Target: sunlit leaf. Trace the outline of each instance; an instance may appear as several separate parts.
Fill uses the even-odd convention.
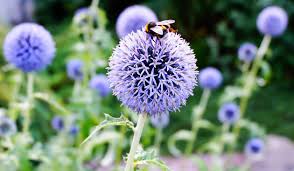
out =
[[[134,163],[134,167],[141,165],[154,165],[158,167],[163,171],[170,171],[170,170],[166,164],[158,158],[155,151],[153,150],[149,150],[151,151],[137,151],[135,155]]]
[[[184,130],[180,130],[178,131],[169,138],[168,143],[168,148],[171,154],[173,154],[175,156],[180,156],[182,154],[180,150],[176,147],[176,142],[181,140],[190,141],[193,136],[192,137],[192,132],[190,131]]]
[[[260,137],[265,136],[266,133],[264,128],[261,127],[256,123],[252,121],[244,119],[243,118],[240,122],[240,126],[244,128],[248,129],[251,135],[251,136],[255,137],[256,136]]]
[[[90,139],[96,134],[99,133],[97,132],[103,128],[111,126],[126,126],[132,129],[133,130],[135,129],[134,124],[134,123],[130,121],[123,115],[122,115],[118,118],[113,117],[108,114],[105,114],[105,120],[103,121],[97,126],[95,128],[92,132],[81,144],[83,144],[87,142]]]

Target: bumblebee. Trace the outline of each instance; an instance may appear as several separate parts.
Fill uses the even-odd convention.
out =
[[[165,21],[155,22],[150,22],[145,25],[145,32],[150,34],[156,37],[160,38],[164,37],[165,34],[169,32],[176,32],[178,31],[174,29],[171,25],[171,24],[175,23],[175,20],[163,20]]]

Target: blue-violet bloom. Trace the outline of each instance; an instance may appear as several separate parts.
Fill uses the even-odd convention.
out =
[[[187,42],[178,34],[169,32],[162,38],[158,38],[154,37],[142,30],[138,30],[136,33],[132,33],[122,38],[110,58],[108,76],[113,92],[123,104],[138,113],[146,113],[150,115],[156,115],[166,112],[178,110],[182,104],[185,104],[187,98],[193,94],[193,89],[196,85],[197,81],[196,61],[194,53]]]
[[[7,117],[3,116],[0,116],[0,137],[7,137],[12,135],[16,133],[17,129],[15,122],[11,119]]]
[[[62,117],[60,116],[55,116],[51,121],[51,125],[54,130],[59,131],[63,130],[64,126],[64,121]]]
[[[116,25],[116,31],[119,38],[122,38],[128,34],[132,32],[134,32],[140,29],[145,26],[148,22],[154,21],[158,21],[158,20],[155,13],[149,8],[145,6],[141,5],[134,5],[127,8],[123,11],[122,11],[117,20]]]
[[[67,64],[67,73],[68,77],[74,80],[82,80],[83,78],[83,62],[81,60],[77,59],[72,59],[74,60],[70,60]]]
[[[76,136],[79,130],[79,127],[76,125],[71,125],[71,128],[70,126],[69,131],[70,135],[75,136]]]
[[[94,76],[90,81],[89,85],[90,89],[91,87],[92,89],[97,91],[101,97],[105,97],[106,96],[110,93],[111,93],[111,90],[110,85],[106,76],[102,74],[101,74]]]
[[[264,149],[264,141],[262,139],[258,138],[253,138],[251,139],[246,143],[245,148],[245,152],[246,156],[252,160],[259,160],[262,156]]]
[[[199,83],[202,88],[209,89],[214,89],[218,88],[221,84],[223,79],[222,76],[221,72],[217,69],[212,67],[208,67],[201,70],[199,76]]]
[[[288,16],[284,9],[281,8],[277,6],[270,6],[263,9],[258,16],[257,21],[257,27],[259,31],[263,34],[273,36],[273,37],[281,35],[286,29],[288,22]]]
[[[169,113],[167,112],[165,112],[159,115],[152,116],[150,119],[152,125],[157,128],[162,129],[168,126],[170,120],[169,115]]]
[[[248,43],[244,43],[239,47],[238,52],[238,56],[241,61],[248,62],[248,63],[252,61],[255,57],[257,52],[257,48],[254,44],[250,43],[246,42]]]
[[[4,47],[3,47],[5,59],[16,67],[24,72],[38,71],[43,69],[52,62],[55,52],[55,44],[50,33],[43,27],[37,24],[31,23],[25,23],[16,26],[8,33],[4,41]]]
[[[239,106],[234,103],[226,103],[222,105],[218,112],[218,117],[219,121],[225,124],[233,124],[237,121],[238,121],[240,117],[240,113]]]

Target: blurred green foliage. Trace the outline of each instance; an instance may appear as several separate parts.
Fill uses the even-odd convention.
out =
[[[254,43],[258,46],[261,41],[262,35],[258,33],[255,22],[258,14],[261,9],[268,5],[278,5],[284,8],[287,12],[289,16],[289,24],[294,17],[294,1],[284,0],[258,0],[260,1],[250,0],[246,1],[242,0],[230,0],[226,1],[218,0],[209,0],[205,1],[197,0],[139,0],[123,0],[119,1],[115,0],[101,0],[100,5],[106,12],[109,22],[108,28],[114,31],[114,27],[117,17],[121,11],[129,5],[138,4],[144,4],[152,8],[158,15],[161,20],[171,18],[176,19],[176,26],[181,34],[190,42],[195,52],[198,59],[198,64],[200,68],[211,65],[221,68],[225,76],[226,82],[229,82],[232,77],[236,76],[239,72],[231,72],[236,70],[236,64],[238,60],[236,55],[239,45],[245,41],[249,41]],[[285,81],[293,85],[294,59],[293,54],[289,53],[294,47],[292,40],[294,39],[294,29],[290,23],[287,31],[283,36],[276,38],[271,47],[276,47],[271,50],[268,56],[274,73],[272,78],[276,81]],[[43,0],[37,2],[38,7],[37,12],[37,18],[42,24],[50,23],[63,22],[71,18],[75,10],[80,7],[89,5],[91,0],[75,0],[71,1],[67,0]]]

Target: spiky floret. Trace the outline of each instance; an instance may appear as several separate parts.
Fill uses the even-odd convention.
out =
[[[108,76],[113,92],[124,105],[139,113],[147,113],[150,115],[154,115],[170,111],[175,111],[183,104],[185,104],[187,98],[193,94],[193,89],[197,82],[196,77],[198,73],[196,63],[195,55],[189,45],[179,34],[173,33],[167,33],[164,37],[159,39],[152,36],[143,31],[139,30],[135,33],[132,33],[123,38],[115,49],[110,59]]]

